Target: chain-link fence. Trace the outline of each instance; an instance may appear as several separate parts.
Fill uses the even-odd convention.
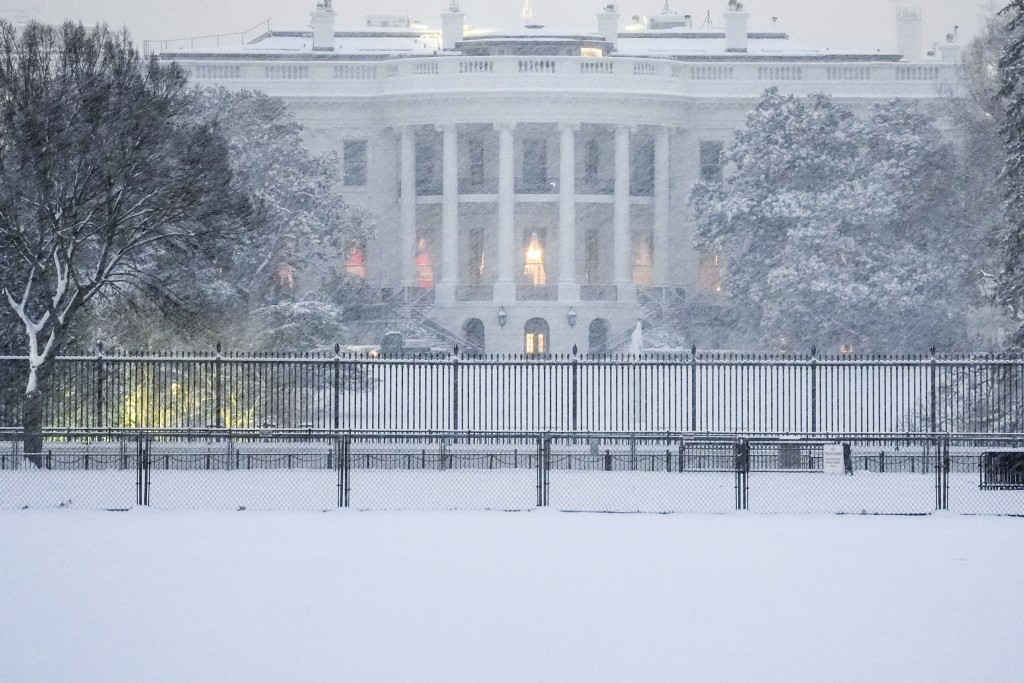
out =
[[[968,514],[1024,515],[1024,436],[852,436],[840,438],[635,433],[519,433],[217,432],[73,432],[48,434],[43,454],[23,455],[19,432],[0,433],[0,509],[68,507],[123,510],[140,504],[169,509],[280,510],[326,510],[342,507],[383,510],[519,510],[544,507],[576,511],[631,512],[725,512],[736,510],[771,513],[926,514],[939,509]],[[844,452],[839,469],[826,466],[826,450]]]

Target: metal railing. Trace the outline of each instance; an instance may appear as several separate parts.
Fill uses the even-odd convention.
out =
[[[369,357],[336,353],[282,355],[215,353],[132,355],[104,354],[57,358],[44,401],[43,427],[60,429],[133,428],[141,429],[272,428],[388,430],[563,431],[671,431],[817,434],[824,433],[1014,433],[1024,430],[1024,360],[1019,356],[962,357],[933,355],[893,357],[693,353],[635,356],[462,356],[451,354],[420,358]],[[0,357],[0,427],[21,427],[28,363],[26,357]]]
[[[41,459],[20,453],[17,432],[0,433],[0,509],[46,508],[124,509],[138,505],[173,509],[320,510],[341,507],[365,509],[480,509],[519,510],[544,507],[576,511],[666,512],[726,512],[740,509],[763,513],[888,514],[917,515],[943,510],[969,514],[1024,515],[1024,485],[1015,478],[991,486],[993,453],[1023,454],[1024,435],[828,435],[798,438],[773,434],[407,432],[206,430],[202,431],[106,431],[49,432]],[[837,472],[825,467],[825,448],[837,442],[846,447],[845,466]],[[901,467],[880,470],[871,463],[883,452],[900,453]]]

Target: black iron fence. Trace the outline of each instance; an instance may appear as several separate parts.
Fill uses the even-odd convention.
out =
[[[57,429],[117,429],[298,428],[319,430],[650,431],[813,433],[1006,433],[1024,431],[1024,358],[1017,356],[814,357],[700,353],[632,356],[473,357],[385,358],[337,354],[262,355],[258,354],[165,354],[134,356],[101,354],[57,359],[46,397],[44,426]],[[26,358],[0,356],[0,426],[20,427],[28,365]]]
[[[98,509],[124,509],[139,505],[171,509],[322,510],[350,507],[362,509],[470,509],[523,510],[542,507],[579,511],[655,512],[723,512],[741,510],[768,513],[926,514],[940,509],[973,514],[1024,515],[1024,435],[835,435],[798,437],[766,434],[622,433],[288,432],[216,430],[212,431],[69,431],[48,433],[42,462],[38,465],[21,452],[18,432],[0,433],[0,509],[64,507]],[[835,455],[837,442],[844,456],[839,467],[825,461]]]

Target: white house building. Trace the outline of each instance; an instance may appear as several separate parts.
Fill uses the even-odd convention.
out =
[[[369,212],[379,229],[371,243],[354,245],[348,263],[339,267],[380,287],[385,301],[465,349],[529,354],[603,351],[625,343],[641,318],[655,321],[671,306],[692,323],[684,329],[688,342],[716,346],[714,302],[721,290],[722,255],[694,252],[688,194],[696,179],[721,177],[720,152],[767,86],[798,94],[825,92],[858,109],[892,97],[915,98],[937,108],[954,80],[960,50],[953,36],[925,55],[920,12],[904,10],[899,17],[899,54],[841,53],[801,46],[783,32],[750,32],[745,7],[732,0],[710,27],[666,7],[657,15],[625,22],[615,4],[602,8],[588,29],[558,30],[532,23],[527,2],[524,27],[501,31],[468,29],[456,0],[440,15],[441,30],[417,24],[403,16],[371,15],[361,27],[338,26],[329,0],[314,9],[309,27],[298,30],[269,30],[239,48],[160,49],[160,59],[179,62],[199,83],[262,91],[286,99],[304,126],[311,150],[340,152],[347,200]]]

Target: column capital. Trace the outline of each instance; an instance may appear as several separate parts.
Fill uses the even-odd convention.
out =
[[[443,133],[447,131],[453,131],[453,132],[458,130],[458,124],[454,123],[446,123],[442,124],[434,124],[434,131]]]
[[[561,133],[570,132],[578,133],[582,128],[582,123],[577,122],[575,123],[567,123],[563,122],[558,124],[558,128]]]
[[[510,132],[514,132],[518,124],[515,122],[497,122],[492,124],[493,129],[497,132],[501,133],[503,131]]]
[[[636,134],[639,130],[640,126],[636,124],[613,124],[613,127],[616,132],[625,132],[629,134]]]

